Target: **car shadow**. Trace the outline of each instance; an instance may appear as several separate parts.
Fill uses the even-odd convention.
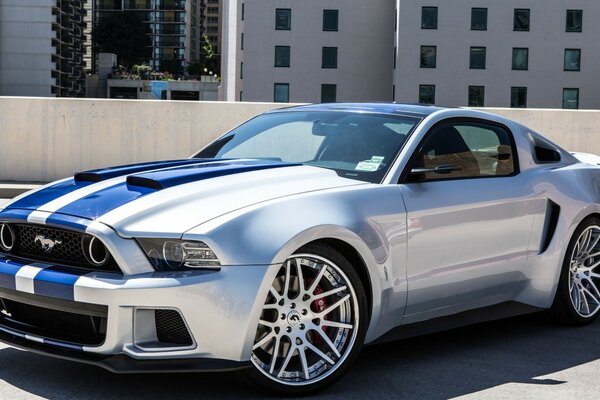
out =
[[[561,381],[535,378],[600,359],[600,322],[584,327],[565,327],[548,322],[541,313],[504,320],[485,323],[430,335],[367,347],[349,373],[337,384],[313,397],[322,399],[411,398],[444,399],[476,392],[507,383],[525,383],[535,385],[561,385]],[[0,379],[13,386],[31,394],[51,399],[94,399],[99,398],[144,399],[173,398],[184,399],[217,398],[221,399],[246,398],[265,398],[262,394],[254,392],[236,373],[116,375],[96,367],[46,357],[10,348],[0,349]]]

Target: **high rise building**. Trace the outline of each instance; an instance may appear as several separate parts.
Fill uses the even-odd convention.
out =
[[[181,68],[185,68],[189,63],[197,61],[200,53],[200,39],[204,29],[203,22],[204,16],[205,0],[94,0],[94,23],[112,14],[125,11],[135,12],[141,17],[149,37],[148,60],[149,65],[155,70],[162,70],[172,66],[176,62]]]
[[[533,2],[521,0],[460,0],[451,2],[441,0],[224,0],[223,63],[223,98],[227,100],[310,102],[331,101],[391,101],[415,103],[433,103],[444,106],[574,108],[600,108],[600,82],[597,77],[600,66],[600,26],[594,23],[600,16],[600,3],[587,0]]]
[[[29,96],[51,96],[70,97],[83,96],[85,92],[85,79],[83,58],[85,37],[84,6],[85,0],[1,0],[0,5],[0,95]]]
[[[206,34],[213,50],[217,65],[216,72],[220,71],[221,59],[221,53],[222,23],[223,19],[222,12],[222,0],[206,0],[206,20],[205,24],[206,30]]]

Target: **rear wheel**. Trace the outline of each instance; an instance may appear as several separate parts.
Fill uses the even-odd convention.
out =
[[[365,292],[357,273],[349,262],[339,252],[328,246],[317,244],[306,246],[286,260],[275,278],[263,307],[256,333],[252,356],[253,368],[246,371],[251,383],[261,389],[274,393],[286,395],[303,395],[319,390],[331,384],[342,375],[357,356],[363,343],[367,324],[367,306]]]
[[[576,325],[582,325],[590,323],[598,317],[600,309],[600,219],[594,217],[586,220],[577,228],[568,246],[554,303],[551,310],[554,316],[561,322]]]

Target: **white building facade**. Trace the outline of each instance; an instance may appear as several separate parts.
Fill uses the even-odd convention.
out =
[[[433,103],[445,106],[558,108],[600,108],[600,83],[597,78],[600,70],[600,25],[594,23],[600,18],[600,2],[593,0],[547,0],[543,2],[527,0],[460,0],[451,2],[442,0],[304,0],[224,0],[223,66],[223,100],[311,102],[330,101],[391,101],[415,103]]]

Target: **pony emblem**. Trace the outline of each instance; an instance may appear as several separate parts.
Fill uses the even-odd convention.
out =
[[[45,235],[37,235],[35,238],[34,243],[38,243],[39,242],[42,248],[45,252],[50,253],[56,245],[58,245],[62,244],[62,241],[58,240],[53,240],[44,236]]]

